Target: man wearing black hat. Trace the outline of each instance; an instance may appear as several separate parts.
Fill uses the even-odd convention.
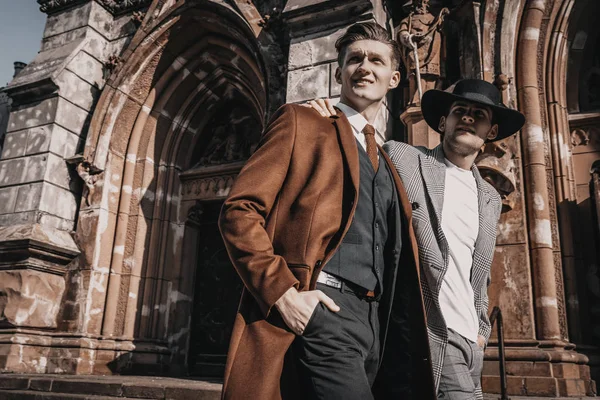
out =
[[[428,332],[436,384],[439,398],[462,399],[481,398],[481,372],[483,364],[483,350],[491,332],[488,314],[488,288],[496,237],[496,228],[501,210],[501,198],[494,188],[481,177],[474,161],[485,142],[503,139],[517,132],[524,123],[524,116],[516,110],[506,108],[501,102],[501,94],[495,86],[482,80],[470,79],[460,81],[448,91],[430,90],[422,98],[422,113],[428,125],[442,135],[441,144],[433,149],[412,146],[399,142],[391,141],[384,145],[402,179],[413,207],[413,223],[420,251],[420,260],[425,278],[422,286],[428,322]]]
[[[432,90],[425,92],[421,102],[423,116],[430,127],[442,135],[442,143],[433,149],[412,146],[402,142],[390,141],[384,145],[405,186],[413,211],[413,224],[419,248],[419,258],[422,269],[422,288],[426,312],[432,364],[439,399],[482,399],[480,383],[484,348],[491,332],[488,314],[488,287],[496,237],[496,228],[501,210],[501,199],[495,189],[482,178],[474,162],[484,143],[503,139],[517,132],[525,122],[523,114],[502,105],[500,92],[494,85],[479,79],[464,79],[446,91]],[[327,115],[323,102],[311,103],[313,107]],[[402,331],[402,327],[391,326],[389,345],[393,345],[393,330]]]

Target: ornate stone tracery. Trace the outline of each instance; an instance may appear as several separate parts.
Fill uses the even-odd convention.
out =
[[[222,166],[202,167],[193,168],[179,175],[182,182],[181,190],[182,201],[199,200],[213,200],[226,198],[230,190],[237,175],[243,166],[245,162],[238,162]]]

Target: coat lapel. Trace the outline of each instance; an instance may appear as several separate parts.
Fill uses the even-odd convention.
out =
[[[473,283],[473,278],[480,275],[477,270],[483,265],[489,264],[480,262],[483,253],[489,246],[487,242],[491,240],[495,242],[495,236],[490,233],[490,227],[496,227],[494,208],[490,206],[491,198],[488,188],[480,174],[477,167],[473,164],[472,171],[476,181],[478,193],[478,199],[479,227],[477,238],[475,244],[473,256],[473,263],[471,273],[471,280]]]
[[[358,193],[360,172],[358,150],[356,140],[350,124],[344,113],[337,109],[337,115],[330,117],[337,131],[341,145],[342,151],[344,155],[344,159],[347,165],[354,188],[356,193]]]
[[[438,227],[441,228],[441,220],[443,203],[445,186],[445,168],[443,151],[441,144],[429,152],[428,154],[419,154],[422,176],[425,183],[426,191],[435,212]]]
[[[346,168],[349,173],[353,192],[353,201],[346,203],[347,213],[346,224],[340,236],[335,240],[336,244],[333,248],[329,248],[321,265],[325,265],[337,249],[348,230],[351,224],[358,201],[360,169],[357,143],[351,126],[344,113],[337,109],[337,115],[331,116],[330,120],[337,133],[343,160]],[[315,268],[311,282],[316,285],[316,277],[320,271],[320,268]]]

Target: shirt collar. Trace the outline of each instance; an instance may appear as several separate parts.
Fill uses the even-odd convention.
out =
[[[368,123],[368,121],[359,113],[351,107],[343,103],[339,102],[336,106],[338,108],[345,114],[348,120],[351,125],[357,132],[361,132]]]

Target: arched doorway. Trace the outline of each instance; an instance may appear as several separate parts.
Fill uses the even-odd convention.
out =
[[[92,119],[84,156],[85,161],[98,176],[96,187],[90,189],[81,211],[82,227],[91,227],[84,256],[86,267],[99,277],[95,283],[99,294],[89,299],[91,312],[85,329],[115,343],[114,348],[102,354],[102,362],[114,373],[172,374],[205,373],[218,375],[222,368],[230,327],[239,296],[239,283],[223,251],[216,223],[221,201],[225,198],[234,179],[258,141],[269,105],[269,82],[280,80],[264,64],[260,41],[269,40],[248,21],[249,6],[243,11],[218,1],[189,1],[167,2],[153,1],[142,25],[123,56],[124,61],[109,80]]]

